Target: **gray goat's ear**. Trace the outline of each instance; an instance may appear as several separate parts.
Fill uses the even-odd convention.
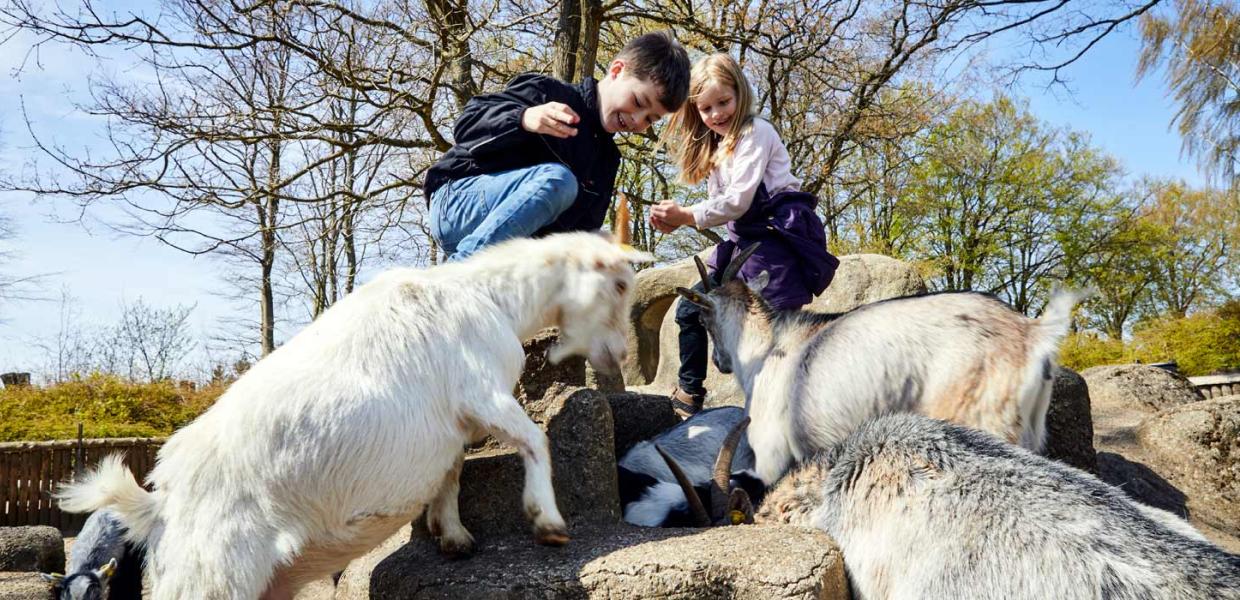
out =
[[[95,571],[95,575],[101,580],[105,580],[109,579],[114,575],[118,565],[117,559],[112,557],[109,562]]]
[[[746,283],[749,288],[758,295],[761,295],[763,291],[769,284],[770,275],[768,271],[764,270],[761,272]]]
[[[711,311],[713,308],[708,298],[695,290],[677,286],[676,291],[680,295],[686,300],[700,307]]]
[[[58,585],[64,580],[64,575],[59,573],[40,573],[40,576],[46,581],[54,585]]]

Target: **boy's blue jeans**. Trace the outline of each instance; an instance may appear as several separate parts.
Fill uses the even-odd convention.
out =
[[[451,261],[460,261],[487,246],[512,238],[529,236],[555,220],[576,198],[578,186],[575,177],[567,167],[558,163],[545,163],[530,167],[464,178],[445,183],[432,194],[430,205],[431,233]]]

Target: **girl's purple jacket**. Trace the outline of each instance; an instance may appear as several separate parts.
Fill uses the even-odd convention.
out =
[[[749,209],[741,218],[727,224],[728,239],[718,245],[709,265],[717,272],[726,267],[738,248],[743,249],[760,242],[759,250],[741,267],[740,276],[746,281],[766,270],[770,281],[762,294],[772,307],[778,310],[793,310],[805,305],[827,288],[840,261],[826,250],[825,226],[815,211],[818,198],[807,192],[782,192],[770,197],[761,184]]]

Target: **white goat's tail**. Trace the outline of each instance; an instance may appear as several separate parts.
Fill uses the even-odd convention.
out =
[[[124,464],[122,452],[106,456],[96,468],[89,472],[79,481],[64,486],[56,494],[61,510],[78,513],[92,512],[107,507],[114,511],[128,530],[126,537],[132,542],[145,543],[158,521],[158,502],[153,496],[137,483],[133,475]]]

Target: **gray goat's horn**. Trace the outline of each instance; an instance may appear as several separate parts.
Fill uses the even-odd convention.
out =
[[[711,515],[714,520],[722,519],[729,508],[730,486],[732,462],[740,441],[750,421],[750,417],[745,417],[742,421],[738,422],[727,435],[719,452],[714,466],[711,490]]]
[[[695,255],[693,258],[701,279],[705,293],[710,293],[712,289],[712,284],[709,278],[707,270],[705,265],[699,257]]]
[[[760,242],[755,242],[746,248],[738,255],[733,257],[731,261],[726,268],[720,282],[728,282],[735,278],[744,264],[758,249]]]
[[[711,520],[700,498],[693,487],[692,483],[676,461],[667,454],[659,445],[655,443],[655,449],[665,462],[685,494],[691,512],[697,527],[707,527],[711,526]]]

